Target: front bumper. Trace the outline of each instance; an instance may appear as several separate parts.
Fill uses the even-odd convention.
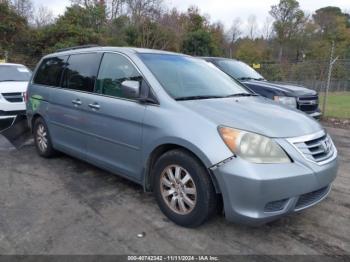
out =
[[[1,111],[0,109],[0,120],[3,119],[9,119],[14,118],[18,115],[25,115],[26,113],[26,111],[25,110],[13,111]]]
[[[18,115],[27,113],[26,112],[26,106],[24,102],[12,103],[5,101],[3,101],[5,100],[0,98],[0,119],[3,119],[14,118]]]
[[[297,161],[289,164],[253,164],[241,159],[238,157],[212,170],[217,182],[223,197],[225,214],[226,218],[230,221],[251,225],[260,225],[269,222],[293,212],[299,211],[312,206],[320,202],[327,196],[330,191],[332,181],[335,179],[338,167],[337,159],[327,164],[313,168]]]

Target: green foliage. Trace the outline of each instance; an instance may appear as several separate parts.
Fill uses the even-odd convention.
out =
[[[40,44],[40,47],[43,53],[49,53],[61,48],[72,46],[88,44],[94,43],[99,44],[104,44],[103,37],[106,21],[105,15],[101,7],[99,6],[85,8],[78,5],[73,6],[68,8],[63,16],[59,17],[56,23],[45,27],[37,29],[37,34],[35,40],[36,44]]]
[[[107,28],[106,37],[106,42],[111,45],[116,46],[134,45],[136,44],[137,34],[137,30],[129,24],[129,19],[128,17],[123,15],[116,18],[112,20]]]
[[[260,69],[256,70],[267,79],[270,81],[282,81],[284,78],[284,72],[280,66],[279,64],[262,64]]]
[[[196,56],[208,56],[213,54],[214,50],[213,41],[210,33],[202,29],[198,29],[200,30],[189,32],[184,40],[182,50],[184,53]]]
[[[350,38],[349,15],[344,13],[337,7],[326,7],[317,10],[313,16],[316,28],[316,32],[310,40],[309,57],[316,59],[328,59],[332,41],[335,41],[336,50],[336,56],[339,56],[341,58],[350,58]]]
[[[193,7],[193,6],[189,8],[187,14],[187,31],[190,32],[194,32],[202,29],[206,27],[207,22],[205,17],[201,15],[200,16],[199,10],[197,7]]]
[[[250,64],[268,60],[269,58],[269,50],[266,43],[263,39],[257,39],[253,40],[248,38],[240,39],[237,43],[236,58],[240,60],[244,61]]]
[[[274,27],[279,43],[283,43],[288,40],[298,31],[300,24],[302,24],[305,16],[303,11],[299,7],[299,3],[295,0],[280,0],[280,4],[272,6],[270,12],[271,16],[275,19]]]
[[[308,67],[303,67],[303,62],[310,60],[328,61],[332,41],[335,41],[335,55],[341,58],[350,58],[350,15],[343,13],[338,7],[327,7],[318,9],[310,18],[306,17],[297,0],[281,0],[278,4],[271,7],[270,13],[274,19],[273,27],[274,33],[268,39],[240,37],[228,37],[227,33],[221,23],[211,23],[208,17],[202,14],[197,7],[190,7],[185,13],[175,9],[165,9],[161,4],[163,0],[113,1],[85,0],[73,0],[71,6],[67,7],[66,12],[50,24],[45,26],[35,27],[28,22],[28,17],[15,8],[9,1],[0,0],[0,56],[7,50],[11,55],[11,61],[23,62],[33,66],[41,56],[61,48],[78,45],[91,44],[122,46],[130,46],[170,50],[198,56],[232,56],[250,64],[281,61],[283,66],[263,68],[259,69],[272,80],[282,80],[291,75],[297,79],[305,72],[312,73]],[[342,69],[335,69],[334,76],[339,77],[345,77],[349,75]],[[323,76],[326,70],[319,67],[316,71]],[[112,2],[119,5],[113,11],[110,6]],[[240,23],[236,23],[236,32],[240,32]]]
[[[303,11],[299,7],[298,1],[294,0],[280,0],[279,4],[271,7],[270,14],[275,20],[273,25],[276,35],[276,39],[280,46],[279,53],[278,57],[279,61],[282,61],[284,48],[286,42],[291,41],[301,30],[305,21],[305,16]]]
[[[199,14],[198,8],[192,7],[188,9],[187,15],[185,19],[186,29],[185,36],[183,40],[182,45],[181,51],[184,53],[196,56],[217,56],[223,53],[220,49],[220,41],[222,41],[223,32],[219,25],[210,27],[208,22],[206,18]]]
[[[19,41],[21,33],[24,33],[27,28],[27,22],[25,18],[20,16],[15,12],[13,8],[7,1],[2,1],[4,2],[0,2],[0,49],[6,50],[14,46]]]
[[[344,40],[345,33],[350,25],[349,15],[342,12],[340,8],[336,7],[328,6],[330,7],[326,7],[318,9],[313,16],[315,23],[320,27],[320,32],[324,38],[335,40]]]
[[[96,5],[92,6],[84,7],[78,5],[74,5],[67,8],[65,14],[57,20],[57,25],[67,25],[67,24],[82,28],[88,28],[97,31],[102,30],[106,23],[106,14],[104,6],[100,5]]]

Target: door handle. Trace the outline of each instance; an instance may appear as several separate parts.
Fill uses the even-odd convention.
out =
[[[72,102],[75,106],[79,106],[82,105],[82,101],[79,99],[75,99],[77,100],[72,100]]]
[[[91,104],[88,105],[91,109],[95,110],[99,110],[100,109],[100,105],[96,103]]]

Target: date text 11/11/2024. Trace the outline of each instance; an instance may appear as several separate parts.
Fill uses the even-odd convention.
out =
[[[142,256],[128,256],[127,259],[129,261],[220,261],[219,257],[215,256],[207,255],[187,256],[166,255],[152,256],[144,256],[140,255]]]

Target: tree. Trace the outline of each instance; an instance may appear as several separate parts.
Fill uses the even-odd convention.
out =
[[[27,23],[26,18],[18,14],[12,7],[9,2],[5,1],[0,2],[0,49],[8,49],[15,45],[20,38],[20,34],[27,29]]]
[[[291,57],[295,57],[294,58],[296,62],[303,61],[306,55],[307,49],[311,48],[310,47],[310,44],[314,38],[315,26],[310,19],[306,18],[305,17],[305,21],[296,33],[292,36],[287,45],[289,48]]]
[[[105,26],[106,22],[106,13],[105,6],[98,1],[95,2],[97,3],[93,4],[86,2],[84,6],[82,6],[77,4],[67,8],[65,14],[58,19],[56,23],[65,23],[73,25],[71,26],[81,27],[82,29],[86,28],[90,28],[97,32],[101,30]]]
[[[55,19],[54,20],[54,16],[51,10],[50,10],[46,7],[42,5],[43,6],[39,6],[39,7],[36,11],[34,17],[34,22],[36,27],[39,28],[46,26],[53,23]]]
[[[262,61],[268,60],[270,54],[269,53],[268,47],[266,42],[262,39],[257,39],[253,40],[249,38],[243,38],[245,39],[240,39],[237,43],[237,45],[236,58],[246,62],[250,64],[257,63],[261,62]]]
[[[272,18],[267,16],[265,19],[262,30],[262,35],[265,40],[269,40],[271,36],[273,28],[273,20]]]
[[[126,5],[130,14],[132,22],[135,24],[142,21],[142,19],[146,17],[149,19],[154,20],[158,18],[159,18],[160,14],[161,14],[163,1],[161,0],[126,0]]]
[[[179,52],[181,51],[183,41],[185,36],[187,32],[186,27],[187,29],[187,24],[188,18],[187,14],[181,12],[175,8],[174,8],[169,11],[170,12],[165,12],[158,21],[162,27],[164,27],[169,33],[170,31],[172,37],[168,45],[168,50]]]
[[[242,34],[242,32],[241,28],[242,22],[240,18],[236,18],[233,22],[228,32],[228,38],[231,43],[234,43]]]
[[[320,29],[320,33],[326,38],[333,40],[338,40],[343,38],[345,29],[350,27],[350,16],[347,14],[342,12],[340,8],[336,7],[330,6],[318,9],[313,16],[314,21],[318,25]]]
[[[254,15],[250,15],[248,18],[247,24],[248,34],[250,38],[250,39],[254,39],[256,35],[257,31],[257,27],[256,16]]]
[[[184,53],[196,56],[208,56],[212,55],[214,50],[213,45],[213,41],[210,33],[202,29],[193,32],[189,32],[186,37],[183,43],[183,51]]]
[[[131,45],[135,46],[136,44],[137,33],[136,30],[137,29],[133,30],[135,28],[131,28],[129,17],[125,15],[121,15],[109,22],[106,29],[106,35],[105,39],[108,44],[113,45],[120,46]]]
[[[227,49],[228,45],[228,44],[226,41],[224,30],[224,26],[222,23],[218,22],[211,24],[210,27],[209,32],[210,32],[212,40],[212,54],[210,55],[219,56],[224,56],[225,54],[225,50]]]
[[[105,37],[102,36],[106,34],[106,20],[105,7],[98,2],[94,5],[89,5],[89,3],[84,3],[84,5],[79,5],[77,4],[67,8],[65,13],[57,19],[54,24],[37,29],[38,34],[34,40],[35,44],[41,52],[46,53],[52,52],[58,49],[73,46],[88,44],[105,44]]]
[[[233,57],[234,49],[234,44],[242,34],[242,32],[241,28],[242,22],[240,18],[236,18],[233,22],[228,32],[227,33],[227,38],[229,42],[229,57],[231,58]]]
[[[160,49],[165,49],[169,48],[171,41],[174,41],[173,35],[167,28],[160,25],[160,24],[149,19],[144,19],[143,23],[131,28],[136,29],[136,40],[133,44],[137,46],[145,48]]]
[[[188,8],[186,16],[187,20],[187,26],[186,30],[189,32],[193,32],[207,28],[208,24],[208,22],[205,17],[200,14],[199,8],[195,6],[192,6]]]
[[[293,35],[300,29],[300,25],[304,22],[304,17],[305,19],[304,13],[299,7],[299,3],[295,0],[280,0],[279,4],[271,6],[270,15],[275,19],[274,24],[274,30],[276,34],[276,39],[280,46],[279,53],[279,61],[282,61],[283,55],[283,50],[284,46],[288,40],[290,40]]]
[[[33,15],[34,9],[33,4],[31,0],[13,0],[13,6],[18,15],[19,15],[26,18],[29,22],[33,19]]]
[[[200,14],[198,7],[192,6],[188,10],[184,17],[185,36],[183,40],[182,47],[182,52],[193,55],[198,56],[218,55],[220,53],[219,49],[220,41],[217,34],[219,30],[223,34],[222,26],[218,24],[216,26],[210,25],[208,18]]]
[[[310,57],[321,57],[324,59],[328,59],[331,46],[331,44],[334,40],[336,46],[335,51],[335,56],[346,57],[350,57],[350,23],[349,14],[343,12],[337,7],[327,6],[329,7],[320,8],[314,13],[313,18],[316,28],[316,34],[313,35],[312,42],[312,48],[310,51]]]
[[[57,49],[75,45],[92,44],[141,47],[162,49],[196,55],[223,56],[236,57],[250,63],[258,63],[264,61],[283,60],[287,62],[296,61],[328,59],[330,47],[332,39],[336,42],[336,51],[335,55],[345,59],[350,57],[350,14],[336,7],[325,7],[318,10],[311,16],[306,16],[299,6],[297,0],[281,0],[278,4],[271,7],[270,16],[265,21],[260,33],[255,16],[250,16],[246,27],[247,37],[242,38],[242,23],[240,18],[234,18],[231,28],[226,31],[220,22],[211,22],[209,17],[202,14],[197,6],[190,6],[185,12],[175,8],[167,9],[165,0],[71,0],[72,5],[67,8],[64,14],[53,20],[52,12],[43,6],[35,10],[34,19],[29,17],[28,13],[24,7],[33,0],[0,0],[0,52],[6,49],[10,54],[11,60],[34,65],[41,56]],[[277,79],[282,79],[288,67],[279,66]]]
[[[124,14],[124,10],[126,2],[126,0],[112,0],[111,3],[110,9],[111,11],[111,18],[112,20],[115,19],[120,16]]]

